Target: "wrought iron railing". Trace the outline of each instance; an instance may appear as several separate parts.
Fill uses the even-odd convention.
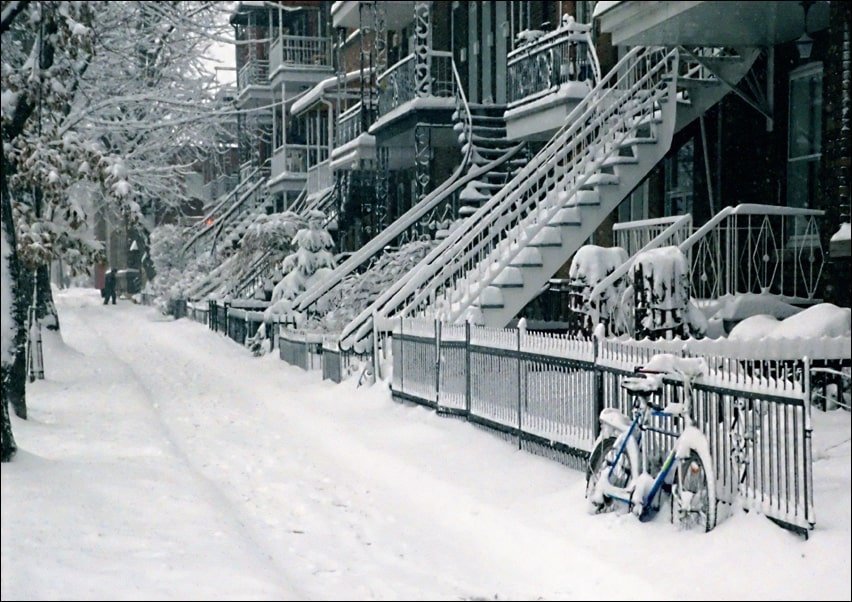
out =
[[[510,104],[530,101],[553,91],[562,84],[569,82],[588,82],[591,90],[600,79],[600,68],[591,38],[589,25],[583,24],[571,23],[528,44],[508,54],[508,99]]]
[[[817,294],[824,261],[817,220],[825,212],[817,210],[752,204],[744,204],[734,207],[726,207],[682,244],[680,248],[690,259],[692,296],[699,299],[713,299],[739,293],[763,293],[779,295],[789,302],[800,304],[818,302]]]
[[[378,81],[379,94],[378,99],[378,116],[384,116],[394,109],[416,98],[425,96],[451,98],[455,97],[455,83],[453,74],[452,53],[432,50],[428,52],[428,76],[422,77],[418,74],[418,66],[415,54],[410,54],[379,76]]]
[[[659,115],[661,106],[673,96],[675,85],[672,75],[677,73],[678,52],[674,50],[634,47],[573,111],[574,115],[539,153],[503,188],[469,218],[472,227],[456,229],[417,266],[417,278],[401,280],[343,329],[342,336],[358,339],[370,333],[374,311],[384,320],[410,316],[429,311],[442,314],[446,322],[458,319],[496,277],[500,270],[493,270],[493,264],[507,264],[525,248],[526,244],[554,219],[564,203],[561,198],[571,198],[586,182],[605,159],[643,123],[647,123]]]
[[[670,232],[670,236],[665,241],[664,245],[678,245],[685,241],[692,233],[692,219],[684,220],[685,215],[668,217],[638,220],[613,224],[614,245],[624,249],[629,257],[633,256],[666,231]],[[676,224],[680,226],[670,231],[669,227]]]
[[[359,102],[339,115],[337,123],[337,141],[336,146],[340,147],[358,137],[362,132],[362,124],[361,115],[362,103]]]
[[[598,430],[598,415],[603,408],[616,408],[629,416],[632,402],[621,381],[657,353],[667,352],[705,358],[709,372],[694,383],[693,420],[706,437],[713,462],[719,502],[755,510],[797,530],[806,532],[814,527],[810,360],[801,358],[843,356],[849,338],[817,341],[803,353],[780,340],[769,346],[769,354],[751,345],[734,350],[726,341],[687,341],[581,340],[517,330],[443,324],[421,319],[402,319],[393,330],[393,367],[391,388],[393,397],[435,408],[439,413],[456,415],[500,433],[521,448],[548,455],[583,471]],[[682,380],[667,378],[659,394],[661,406],[683,401]],[[647,433],[649,457],[673,444],[670,428]]]

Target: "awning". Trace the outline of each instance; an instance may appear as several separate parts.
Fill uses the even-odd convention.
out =
[[[337,76],[332,76],[321,81],[294,101],[290,109],[291,115],[295,116],[307,110],[322,99],[326,93],[336,90],[338,82]],[[343,85],[359,79],[362,71],[358,70],[347,73],[343,77]],[[369,73],[370,69],[364,69],[365,74]]]

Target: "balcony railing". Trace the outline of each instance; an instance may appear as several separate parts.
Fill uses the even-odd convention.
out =
[[[331,53],[331,39],[327,37],[319,37],[282,35],[272,42],[270,49],[270,75],[283,65],[305,69],[327,69],[332,66]]]
[[[272,159],[272,173],[277,176],[283,173],[302,174],[306,173],[308,161],[308,147],[305,145],[289,144],[290,143],[275,150]]]
[[[247,63],[239,70],[237,81],[239,90],[243,90],[250,86],[268,86],[269,61],[265,60],[252,60]]]
[[[383,116],[398,107],[422,94],[418,94],[416,74],[416,62],[414,54],[410,54],[383,73],[378,79],[379,94],[378,101],[378,116]],[[450,98],[455,97],[455,85],[452,70],[452,53],[441,51],[430,51],[431,62],[429,79],[427,81],[429,91],[428,96]]]
[[[326,160],[316,165],[311,166],[308,170],[307,185],[308,194],[311,194],[330,187],[333,185],[333,176],[329,160]]]
[[[343,112],[338,119],[337,130],[338,134],[337,147],[342,146],[358,137],[362,132],[362,122],[361,117],[362,103],[359,102]]]
[[[508,96],[510,104],[526,100],[533,100],[556,90],[562,84],[570,82],[589,82],[589,89],[593,88],[600,79],[600,68],[589,33],[590,25],[570,23],[508,54]]]

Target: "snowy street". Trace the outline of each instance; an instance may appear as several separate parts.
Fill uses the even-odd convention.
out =
[[[814,445],[816,528],[807,541],[754,514],[734,513],[709,534],[677,531],[663,509],[652,523],[640,524],[634,516],[616,513],[595,516],[587,513],[583,473],[528,453],[486,431],[418,406],[395,403],[385,385],[357,388],[352,379],[339,386],[280,361],[276,353],[258,359],[232,341],[184,318],[177,321],[125,300],[105,307],[94,288],[56,292],[63,342],[50,332],[45,337],[45,379],[28,388],[29,420],[11,419],[19,450],[14,462],[2,465],[2,599],[579,599],[850,599],[850,498],[850,413],[814,412]]]

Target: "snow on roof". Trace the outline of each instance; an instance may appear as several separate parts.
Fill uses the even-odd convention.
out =
[[[312,88],[293,103],[290,109],[291,115],[298,115],[320,100],[323,95],[337,86],[337,76],[332,76],[321,81]],[[343,83],[345,84],[361,77],[361,71],[357,70],[345,74],[343,78]],[[369,71],[365,69],[365,74]]]

